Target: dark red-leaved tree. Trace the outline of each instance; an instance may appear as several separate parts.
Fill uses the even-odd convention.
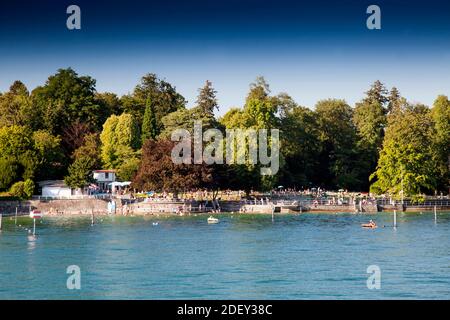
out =
[[[205,164],[175,164],[171,158],[171,153],[175,143],[169,140],[156,140],[148,139],[142,149],[142,161],[137,173],[132,182],[132,188],[148,191],[152,190],[157,191],[173,192],[175,193],[187,190],[192,190],[202,188],[206,188],[212,183],[213,173],[212,167]]]

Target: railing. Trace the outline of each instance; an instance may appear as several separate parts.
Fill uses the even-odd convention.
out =
[[[406,207],[419,207],[440,206],[450,206],[450,200],[431,200],[433,201],[428,200],[418,203],[419,202],[414,202],[410,200],[404,200],[403,203]],[[377,204],[382,205],[402,206],[402,203],[400,200],[391,201],[388,199],[384,199],[382,200],[377,200]]]
[[[43,201],[50,200],[73,200],[94,199],[111,199],[113,196],[110,194],[99,194],[95,195],[83,195],[63,196],[33,196],[32,199],[35,200],[45,200]]]

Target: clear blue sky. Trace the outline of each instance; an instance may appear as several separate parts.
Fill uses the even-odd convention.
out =
[[[444,0],[410,1],[403,0],[379,1],[352,0],[330,1],[243,0],[139,1],[130,0],[78,1],[44,0],[36,2],[18,0],[3,4],[0,13],[0,91],[5,91],[14,80],[21,80],[31,89],[44,83],[48,76],[60,68],[73,67],[79,74],[89,75],[97,80],[97,90],[114,92],[121,95],[132,91],[142,75],[152,72],[172,83],[192,106],[198,90],[207,79],[212,81],[217,91],[222,115],[229,107],[242,105],[250,83],[260,74],[269,81],[273,93],[287,92],[300,104],[311,107],[320,99],[332,97],[345,99],[352,104],[360,99],[373,81],[379,79],[389,87],[396,86],[409,101],[431,104],[438,94],[450,94],[450,3]],[[78,3],[82,12],[82,30],[70,31],[66,29],[66,6]],[[371,4],[379,4],[382,12],[382,29],[373,31],[366,29],[366,7]]]

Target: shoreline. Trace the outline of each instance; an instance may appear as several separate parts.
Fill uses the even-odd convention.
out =
[[[130,214],[126,215],[116,214],[109,214],[106,212],[96,212],[94,215],[94,219],[99,218],[189,218],[194,217],[225,216],[272,216],[272,214],[263,212],[249,212],[245,213],[241,212],[227,212],[203,212],[187,214],[176,214],[169,212],[137,214]],[[359,215],[364,216],[375,216],[380,215],[393,214],[393,211],[371,212],[360,212],[338,211],[307,211],[309,212],[295,213],[274,213],[274,217],[300,216],[303,215],[351,215],[355,216]],[[52,219],[57,218],[92,218],[92,214],[82,213],[58,214],[44,214],[42,219],[48,218]],[[420,211],[412,211],[396,212],[400,215],[434,214],[434,210],[424,210]],[[14,215],[2,215],[3,221],[14,220]],[[438,213],[443,213],[445,214],[450,213],[450,210],[437,210]],[[29,216],[23,214],[17,216],[18,219],[25,218],[29,218]]]
[[[77,216],[106,216],[110,215],[121,216],[170,216],[215,215],[223,213],[270,215],[285,215],[309,213],[314,214],[326,213],[333,214],[342,213],[375,214],[385,212],[392,213],[396,211],[400,213],[441,212],[450,211],[450,202],[439,202],[420,205],[393,205],[367,204],[363,205],[347,204],[340,205],[320,204],[313,204],[300,201],[296,203],[275,202],[269,201],[259,204],[240,201],[220,201],[220,211],[215,210],[211,207],[206,206],[200,202],[164,201],[134,202],[124,199],[114,199],[110,200],[102,199],[53,199],[55,200],[0,201],[0,213],[3,217],[14,216],[27,216],[31,210],[39,210],[46,216],[62,216],[66,217]],[[108,210],[111,201],[115,204],[114,209]]]

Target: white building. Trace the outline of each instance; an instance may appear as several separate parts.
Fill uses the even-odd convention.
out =
[[[109,184],[116,181],[116,171],[114,170],[94,170],[93,173],[93,177],[96,182],[97,186],[102,190],[107,190]]]
[[[49,180],[47,181],[42,181],[38,183],[40,187],[42,190],[42,196],[47,197],[70,197],[73,195],[73,191],[70,187],[65,184],[63,180]]]

